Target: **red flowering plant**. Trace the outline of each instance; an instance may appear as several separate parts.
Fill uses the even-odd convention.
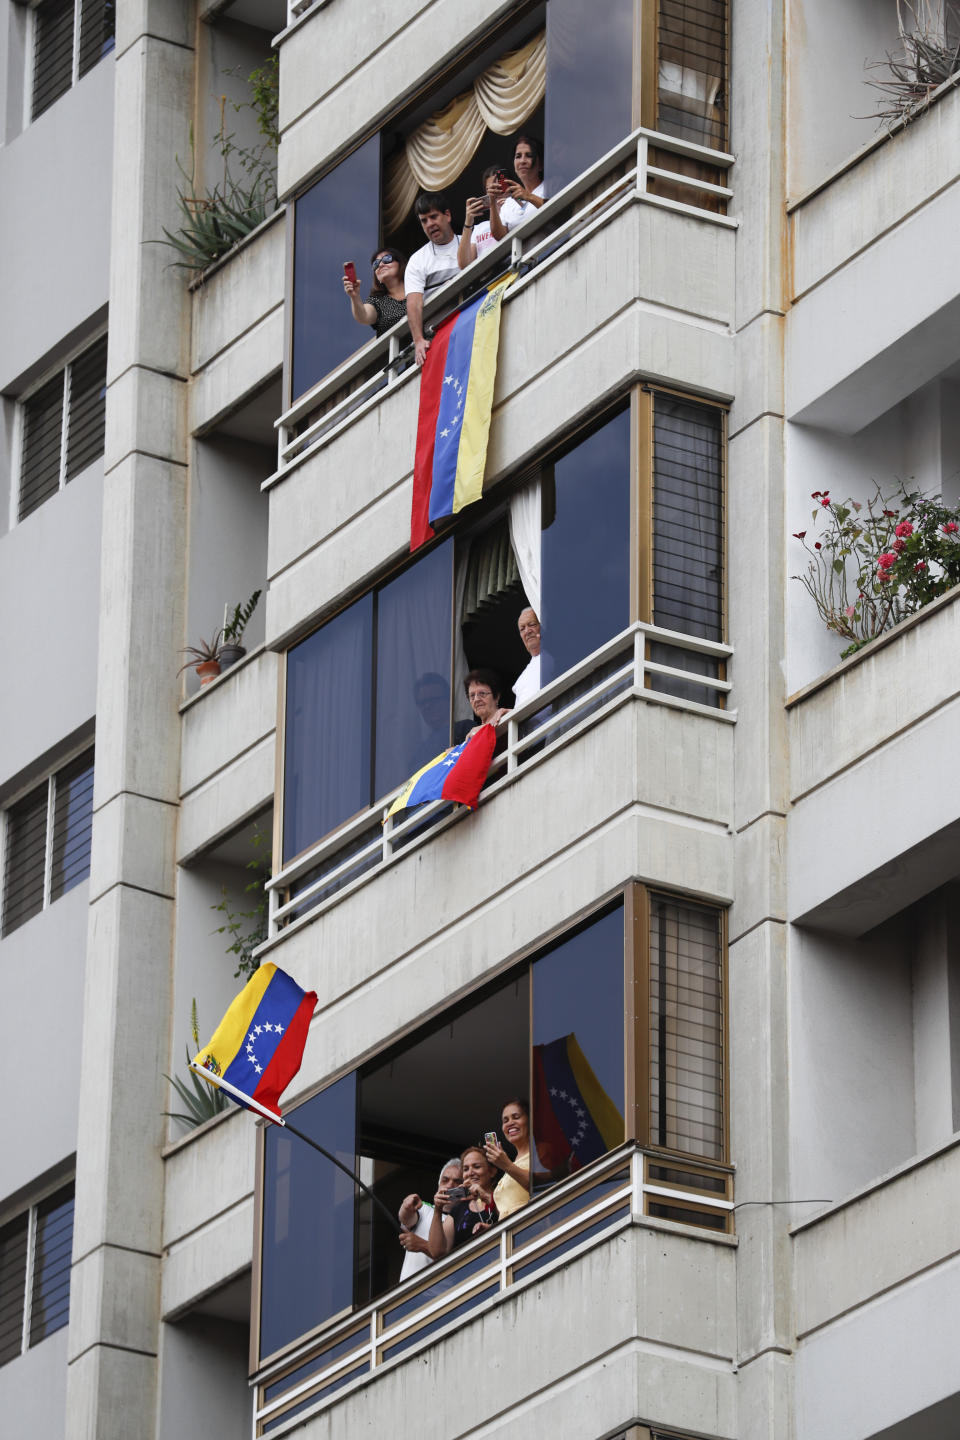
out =
[[[819,527],[810,544],[805,530],[793,534],[810,557],[805,574],[792,576],[807,589],[827,627],[850,642],[841,653],[843,659],[960,582],[960,506],[946,507],[939,496],[930,497],[899,482],[891,495],[884,495],[878,484],[875,495],[866,502],[834,500],[828,492],[813,492],[812,526]]]

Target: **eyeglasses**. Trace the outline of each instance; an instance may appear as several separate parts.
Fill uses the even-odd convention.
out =
[[[390,254],[379,256],[373,266],[374,271],[375,271],[387,264],[393,263],[396,259],[396,257]]]
[[[492,692],[488,689],[481,690],[469,690],[468,698],[471,702],[482,699],[492,698]]]

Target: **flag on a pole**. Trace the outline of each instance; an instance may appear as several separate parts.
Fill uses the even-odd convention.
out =
[[[231,1004],[209,1043],[191,1060],[191,1068],[240,1104],[257,1111],[276,1121],[281,1120],[279,1097],[299,1070],[310,1021],[318,999],[315,992],[304,992],[289,975],[270,962],[262,965]]]
[[[476,809],[480,791],[488,773],[496,742],[495,727],[485,723],[473,735],[459,745],[445,751],[423,767],[410,778],[387,812],[387,818],[403,809],[435,800],[455,801]]]
[[[432,523],[481,498],[498,355],[501,303],[505,290],[516,277],[513,272],[484,291],[439,326],[431,342],[422,371],[411,519],[411,552],[433,536]]]
[[[572,1170],[591,1162],[623,1142],[624,1136],[623,1119],[615,1103],[603,1088],[573,1033],[533,1048],[534,1072],[533,1124],[536,1150],[543,1164],[551,1171],[566,1165]]]

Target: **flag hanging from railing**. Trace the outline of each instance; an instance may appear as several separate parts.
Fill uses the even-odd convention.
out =
[[[596,1159],[624,1141],[624,1121],[615,1103],[602,1086],[577,1040],[574,1032],[546,1044],[533,1046],[534,1075],[533,1124],[536,1150],[542,1164],[550,1171],[564,1167],[574,1170]]]
[[[502,295],[517,276],[512,272],[469,302],[439,326],[431,342],[422,371],[414,475],[410,546],[411,552],[433,536],[432,523],[481,498],[498,355]]]
[[[456,801],[475,810],[480,791],[488,773],[496,742],[495,727],[486,723],[464,742],[442,753],[413,775],[403,788],[387,812],[387,818],[404,809],[434,800]]]
[[[279,1097],[299,1070],[311,1018],[317,1002],[316,992],[304,992],[291,977],[272,963],[262,964],[232,1003],[208,1044],[191,1060],[191,1068],[213,1085],[229,1094],[237,1103],[257,1111],[274,1120],[280,1120]]]

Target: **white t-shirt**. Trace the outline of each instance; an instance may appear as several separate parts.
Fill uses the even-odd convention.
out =
[[[419,293],[426,296],[450,279],[459,274],[458,255],[460,237],[456,233],[446,245],[439,245],[429,242],[414,253],[408,261],[404,276],[404,286],[406,294]]]
[[[417,1251],[407,1251],[404,1256],[400,1276],[401,1281],[418,1272],[433,1262],[431,1257],[428,1253]],[[412,1233],[427,1240],[431,1226],[434,1208],[430,1203],[424,1202],[420,1209],[416,1226],[412,1228]]]
[[[517,709],[536,695],[541,688],[540,667],[540,654],[531,657],[527,665],[513,684],[513,690]]]
[[[475,225],[472,234],[473,242],[476,248],[477,259],[488,249],[497,243],[491,232],[489,220],[484,220]]]
[[[512,196],[504,200],[500,206],[500,218],[507,231],[515,228],[532,214],[535,208],[529,201],[517,201]],[[539,197],[544,197],[544,185],[542,181],[531,193]]]

